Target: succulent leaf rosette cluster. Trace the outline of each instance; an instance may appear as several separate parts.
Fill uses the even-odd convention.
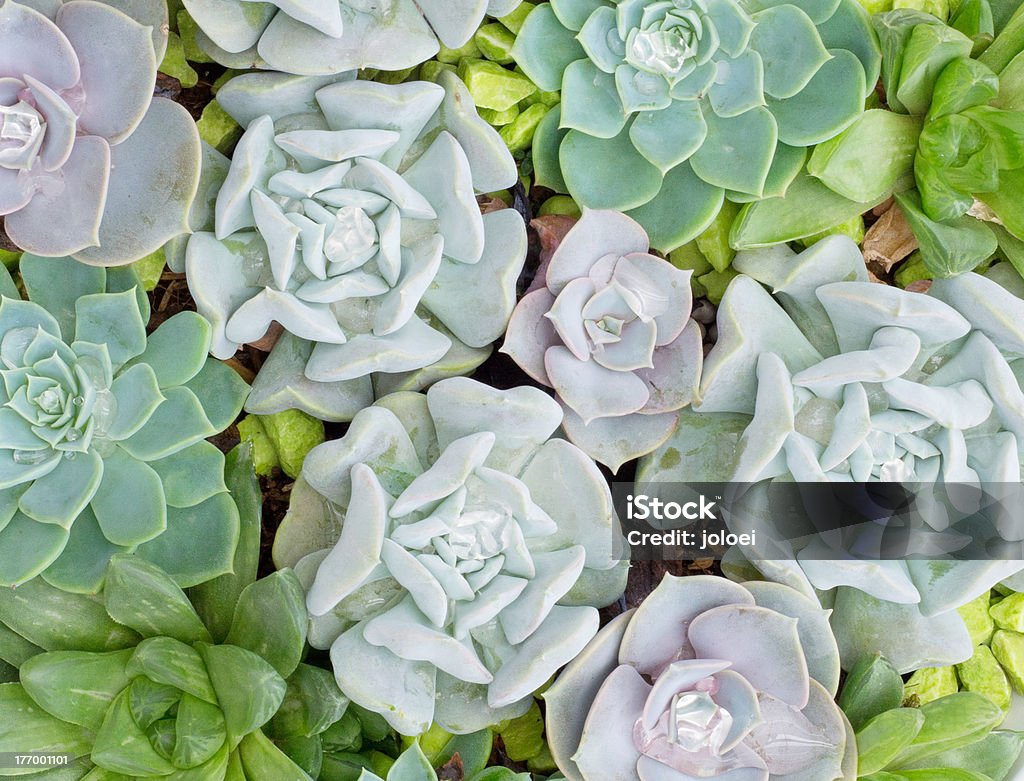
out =
[[[6,0],[0,7],[0,180],[0,214],[6,234],[17,247],[40,256],[72,256],[94,265],[123,265],[155,251],[170,238],[188,230],[187,213],[198,186],[201,142],[193,121],[184,107],[153,95],[157,69],[167,42],[167,6],[160,0],[108,4],[101,2],[28,3]]]
[[[283,721],[307,722],[313,712],[321,730],[340,718],[348,703],[334,685],[329,672],[300,663],[307,624],[300,585],[291,571],[281,571],[255,582],[255,558],[250,582],[242,589],[237,582],[210,600],[211,591],[193,603],[166,573],[151,563],[124,554],[113,557],[100,600],[56,591],[37,579],[19,590],[0,593],[0,625],[22,644],[5,643],[4,651],[18,669],[17,681],[0,684],[0,746],[4,751],[69,754],[72,762],[59,770],[61,778],[201,779],[205,781],[310,781],[319,771],[308,774],[269,737],[280,709]],[[52,770],[37,768],[0,769],[0,776],[51,778]],[[71,621],[60,629],[39,619],[45,610],[58,610]],[[227,621],[223,635],[201,619],[211,611]]]
[[[347,419],[373,401],[375,376],[378,396],[392,389],[413,389],[442,376],[469,372],[487,357],[490,344],[503,333],[515,303],[515,284],[526,257],[526,226],[514,209],[481,214],[475,195],[511,185],[517,179],[514,162],[495,131],[478,117],[466,88],[453,73],[443,73],[439,84],[420,82],[396,85],[256,74],[236,78],[219,92],[218,101],[247,129],[235,151],[212,214],[214,232],[199,232],[190,239],[186,254],[187,279],[198,308],[214,325],[212,354],[227,359],[243,343],[260,340],[275,321],[287,331],[256,380],[247,410],[264,414],[295,406],[327,420]]]
[[[227,366],[208,359],[210,324],[191,311],[172,316],[147,337],[148,303],[133,271],[87,267],[70,259],[56,260],[24,255],[19,266],[30,300],[21,300],[6,270],[0,280],[0,551],[0,584],[13,587],[40,575],[51,584],[70,591],[95,592],[101,584],[108,559],[119,551],[133,551],[165,567],[185,587],[228,571],[238,536],[238,512],[223,482],[224,455],[205,439],[228,427],[239,411],[249,387]],[[196,533],[204,535],[202,549],[193,543]]]
[[[230,67],[245,68],[257,67],[301,75],[329,75],[365,68],[397,71],[412,67],[432,58],[442,45],[456,50],[471,39],[486,15],[503,16],[515,9],[522,0],[276,0],[269,2],[186,0],[185,7],[201,28],[200,44],[215,60]]]
[[[615,558],[619,533],[609,490],[595,463],[572,444],[550,437],[561,421],[561,408],[538,388],[499,391],[465,378],[450,378],[434,384],[426,394],[406,392],[389,395],[356,416],[344,438],[315,447],[308,455],[274,546],[275,564],[294,567],[307,587],[311,645],[329,649],[339,687],[352,701],[383,716],[401,734],[419,735],[432,723],[459,735],[526,713],[535,691],[582,649],[598,630],[597,608],[613,602],[624,589],[626,566]]]
[[[725,197],[741,202],[784,193],[803,165],[807,148],[832,137],[855,120],[876,83],[882,55],[865,11],[853,0],[818,0],[796,4],[759,0],[553,0],[532,10],[517,38],[512,56],[541,90],[561,90],[560,111],[552,111],[539,126],[533,144],[539,181],[567,192],[584,207],[626,211],[646,228],[656,249],[668,251],[692,239],[715,218]]]
[[[1024,398],[1018,374],[1024,351],[1024,302],[994,281],[975,274],[934,281],[928,295],[868,282],[860,250],[849,238],[834,235],[797,256],[785,246],[739,254],[734,264],[742,274],[729,285],[718,313],[719,341],[706,358],[699,399],[664,446],[641,463],[639,481],[729,481],[745,484],[768,480],[939,483],[990,486],[1019,482],[1024,441]],[[902,673],[927,665],[956,663],[970,657],[974,643],[956,609],[1022,569],[1022,561],[881,560],[829,554],[832,548],[821,538],[788,563],[774,555],[752,563],[765,574],[812,594],[819,589],[835,612],[832,621],[846,665],[866,654],[883,652]],[[777,303],[760,283],[775,290]]]
[[[703,357],[700,326],[689,318],[692,305],[690,273],[648,253],[648,238],[640,224],[617,212],[587,210],[560,243],[543,272],[543,285],[525,296],[514,311],[502,349],[536,380],[555,389],[565,411],[564,428],[569,438],[591,456],[617,470],[625,462],[650,452],[667,439],[677,423],[677,411],[693,400]]]
[[[545,693],[548,738],[553,756],[568,781],[631,781],[707,779],[765,781],[853,781],[857,774],[857,749],[849,723],[834,701],[840,674],[839,653],[825,612],[817,602],[782,584],[757,582],[742,584],[711,576],[666,577],[636,610],[621,615],[609,623]]]

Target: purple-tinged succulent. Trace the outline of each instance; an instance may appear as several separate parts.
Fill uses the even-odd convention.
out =
[[[200,155],[199,135],[187,111],[173,102],[152,96],[157,70],[167,40],[167,9],[160,0],[140,0],[114,5],[86,0],[20,3],[9,0],[0,5],[0,212],[8,238],[18,247],[33,254],[50,257],[69,256],[93,265],[109,266],[130,263],[156,250],[172,237],[188,230],[187,213],[198,186]]]

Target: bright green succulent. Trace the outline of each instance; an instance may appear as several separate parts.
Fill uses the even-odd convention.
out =
[[[856,732],[858,752],[858,777],[867,781],[903,781],[907,779],[940,779],[952,781],[1002,781],[1014,778],[1010,773],[1024,746],[1024,733],[996,729],[1003,720],[1003,712],[987,698],[972,692],[953,693],[922,704],[911,698],[907,699],[903,680],[883,656],[867,656],[860,660],[848,676],[838,701]]]
[[[89,596],[58,591],[38,578],[15,590],[0,590],[0,658],[19,671],[15,681],[0,685],[0,751],[68,753],[73,760],[60,779],[165,779],[183,781],[305,781],[320,774],[319,737],[340,719],[347,705],[328,671],[300,663],[305,647],[306,615],[300,586],[291,571],[281,571],[257,581],[261,499],[249,456],[237,450],[229,458],[228,480],[242,512],[241,539],[232,559],[233,572],[190,590],[188,597],[165,571],[135,555],[121,554],[112,557],[101,595]],[[24,769],[1,768],[0,776],[22,774]],[[305,760],[301,767],[288,758],[287,751]]]
[[[784,199],[753,205],[740,217],[733,233],[734,244],[746,248],[800,237],[821,228],[824,214],[837,221],[865,212],[894,193],[920,245],[923,263],[932,276],[945,277],[975,268],[1000,248],[1011,257],[1019,257],[1024,231],[1024,209],[1018,196],[1024,184],[1024,49],[1024,7],[1019,8],[1001,31],[994,27],[988,0],[967,0],[948,25],[927,13],[902,7],[874,17],[885,55],[881,74],[889,109],[870,109],[845,132],[816,148],[806,168],[814,180],[803,182],[803,202]]]
[[[322,679],[324,693],[330,694],[330,673],[300,665],[306,625],[301,589],[292,572],[280,571],[241,590],[227,637],[217,642],[186,596],[164,571],[136,557],[118,555],[112,560],[101,600],[76,597],[92,616],[81,636],[53,637],[20,663],[19,682],[0,685],[0,744],[4,751],[66,753],[75,758],[66,778],[149,778],[269,781],[310,779],[261,730],[285,701],[289,678]],[[23,613],[57,607],[66,616],[76,608],[44,583],[36,581],[28,588],[0,596],[0,608],[8,629],[28,645],[47,633]],[[335,687],[333,697],[319,701],[329,723],[337,720],[347,703]],[[0,769],[0,776],[12,774],[10,769]]]
[[[93,592],[99,588],[108,559],[119,551],[134,551],[163,567],[185,587],[227,572],[238,536],[238,512],[223,482],[224,455],[206,440],[231,425],[249,388],[229,367],[207,358],[212,328],[192,311],[175,314],[147,337],[148,303],[133,271],[89,267],[69,259],[46,259],[24,255],[19,268],[30,300],[21,300],[7,271],[0,271],[0,376],[3,382],[0,433],[0,583],[17,586],[41,574],[49,584],[72,591]],[[204,546],[194,545],[196,534],[203,534]]]
[[[784,193],[805,162],[806,148],[831,138],[855,120],[876,83],[881,55],[866,13],[854,0],[813,0],[796,5],[765,0],[553,0],[530,12],[511,53],[524,71],[543,90],[561,90],[560,111],[547,114],[534,137],[534,160],[539,184],[568,192],[584,207],[626,211],[646,228],[656,249],[668,251],[695,237],[718,213],[724,198],[741,202]]]

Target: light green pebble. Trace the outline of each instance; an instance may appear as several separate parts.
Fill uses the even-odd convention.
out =
[[[136,272],[143,287],[147,292],[153,290],[159,283],[165,267],[166,259],[164,249],[161,248],[153,253],[133,263],[132,266]]]
[[[497,111],[506,111],[537,90],[536,86],[525,76],[509,70],[495,63],[484,60],[466,58],[461,61],[457,73],[469,90],[478,108],[485,108]]]
[[[963,690],[972,691],[986,696],[1003,710],[1009,710],[1012,698],[1011,686],[1006,674],[989,647],[979,644],[971,658],[955,666]]]
[[[916,281],[932,279],[933,275],[927,267],[919,250],[915,250],[898,268],[895,274],[895,280],[899,286],[904,288]]]
[[[706,259],[695,241],[693,241],[674,250],[668,256],[669,261],[678,268],[684,270],[692,270],[694,279],[713,270],[711,263]]]
[[[477,58],[481,57],[481,52],[476,44],[475,39],[471,39],[459,49],[451,49],[442,45],[435,59],[443,63],[452,64],[458,64],[463,58]]]
[[[933,667],[919,669],[913,674],[905,686],[905,701],[916,701],[916,705],[923,705],[959,691],[959,685],[955,667]]]
[[[252,443],[252,453],[256,474],[262,476],[269,476],[279,466],[279,462],[276,451],[257,415],[248,415],[236,425],[242,441]]]
[[[21,252],[12,251],[3,249],[0,249],[0,262],[7,268],[11,269],[16,267],[21,257]]]
[[[1001,665],[1013,687],[1019,694],[1024,694],[1024,634],[1005,630],[997,630],[993,635],[990,646],[992,653]]]
[[[423,63],[420,67],[420,78],[425,81],[429,81],[436,82],[441,73],[445,71],[456,73],[457,69],[455,65],[441,62],[434,60]]]
[[[575,217],[580,217],[582,214],[580,207],[571,196],[563,195],[557,195],[549,198],[543,202],[537,212],[538,216],[561,215]]]
[[[175,33],[171,32],[168,36],[168,44],[164,58],[159,67],[159,71],[178,80],[182,87],[189,88],[196,86],[198,82],[198,74],[187,62],[184,46],[180,37]]]
[[[950,3],[946,0],[894,0],[892,4],[892,9],[911,9],[926,12],[938,18],[943,21],[946,21],[950,12]]]
[[[220,105],[217,101],[213,101],[204,108],[201,116],[197,123],[200,138],[223,154],[227,154],[231,148],[241,136],[243,130],[235,121]]]
[[[963,620],[969,632],[974,645],[987,645],[991,639],[995,629],[994,621],[989,614],[989,609],[991,598],[990,592],[986,592],[970,602],[958,608],[958,612]]]
[[[1024,632],[1024,593],[1014,593],[989,607],[989,613],[998,628],[1020,632]]]
[[[560,92],[556,91],[548,92],[538,90],[528,96],[520,102],[520,108],[523,109],[536,104],[542,104],[548,107],[552,107],[559,104],[561,99]]]
[[[477,31],[474,37],[474,41],[480,53],[485,58],[503,65],[507,65],[512,63],[511,49],[515,42],[515,35],[502,24],[495,22],[481,26]]]
[[[519,33],[526,18],[535,8],[536,4],[528,2],[523,2],[507,15],[498,19],[499,22],[511,32],[515,34]]]
[[[325,441],[325,429],[322,421],[296,409],[290,409],[275,414],[259,416],[265,431],[276,452],[282,471],[290,477],[297,478],[304,460],[310,450]]]
[[[513,105],[510,109],[503,111],[499,111],[483,108],[478,109],[478,113],[482,119],[494,127],[502,128],[511,123],[519,116],[520,112],[517,106]]]
[[[883,13],[892,10],[893,6],[893,0],[858,0],[858,3],[870,14]]]
[[[720,303],[725,291],[729,284],[738,274],[732,268],[728,268],[723,271],[712,270],[712,271],[699,277],[699,281],[704,288],[706,297],[716,306]]]
[[[529,148],[538,125],[550,110],[548,106],[541,104],[536,104],[523,111],[519,112],[515,119],[499,132],[506,145],[513,154],[524,151]]]

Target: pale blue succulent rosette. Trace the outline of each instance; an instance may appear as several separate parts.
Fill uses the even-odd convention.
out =
[[[259,68],[303,75],[327,75],[367,68],[395,71],[411,68],[434,57],[442,45],[456,50],[469,41],[487,15],[504,16],[517,7],[522,0],[275,0],[271,2],[249,2],[245,0],[188,0],[183,4],[199,26],[198,42],[215,61],[232,68]]]
[[[677,424],[678,412],[695,398],[703,357],[702,332],[690,315],[692,309],[691,274],[648,252],[649,240],[642,227],[627,216],[613,211],[584,210],[582,217],[563,238],[548,263],[538,274],[538,286],[526,294],[514,310],[501,351],[510,355],[527,374],[544,385],[554,388],[566,414],[562,425],[569,440],[616,472],[622,464],[651,452],[668,438]]]
[[[569,194],[584,207],[624,211],[645,227],[656,250],[669,251],[696,237],[717,215],[725,198],[741,203],[784,194],[805,163],[807,148],[835,136],[856,119],[879,79],[881,51],[865,10],[854,0],[812,0],[793,4],[763,0],[550,0],[529,13],[512,50],[516,62],[543,91],[561,90],[561,106],[544,117],[533,140],[533,157],[538,183]]]
[[[759,582],[739,584],[713,576],[666,577],[639,607],[610,621],[545,693],[547,735],[552,755],[568,781],[631,781],[707,779],[757,781],[854,781],[857,777],[857,746],[851,726],[835,701],[840,675],[839,653],[826,613],[816,601],[782,584]]]
[[[312,449],[291,494],[290,508],[276,535],[273,552],[277,567],[293,567],[307,590],[311,646],[329,650],[341,692],[361,706],[381,714],[400,734],[420,735],[433,723],[456,735],[472,732],[526,713],[535,692],[598,632],[598,608],[614,602],[623,591],[629,562],[616,559],[621,540],[609,489],[596,464],[570,442],[550,438],[562,421],[561,407],[540,389],[524,387],[501,391],[466,378],[450,378],[433,385],[425,394],[406,392],[389,395],[356,415],[344,437]]]
[[[128,3],[78,2],[19,2],[7,0],[0,6],[0,171],[0,212],[8,238],[21,250],[48,257],[73,256],[88,264],[108,266],[127,264],[158,250],[169,239],[188,230],[187,213],[196,191],[200,170],[200,140],[194,122],[184,107],[153,95],[158,65],[167,46],[167,8],[163,0],[139,0]]]
[[[682,413],[680,427],[660,449],[641,461],[637,480],[644,482],[709,481],[747,483],[776,479],[799,481],[894,481],[911,485],[944,482],[996,487],[1019,482],[1024,434],[1024,396],[1019,378],[1024,354],[1024,302],[994,281],[973,273],[934,281],[928,295],[868,282],[861,252],[849,238],[834,235],[797,256],[785,246],[738,254],[734,267],[742,273],[729,285],[718,313],[719,340],[706,359],[697,404]],[[832,622],[846,666],[866,654],[883,653],[900,672],[960,662],[970,657],[974,646],[957,608],[1024,568],[1024,561],[881,560],[841,553],[820,540],[804,550],[780,550],[729,570],[738,577],[762,575],[821,598],[833,611]]]
[[[227,169],[211,150],[204,192],[217,196],[198,205],[192,223],[202,229],[188,241],[185,265],[197,310],[213,323],[212,353],[229,358],[241,344],[260,340],[275,321],[286,331],[257,377],[246,410],[263,414],[296,407],[324,420],[349,420],[376,397],[398,390],[415,390],[443,377],[470,373],[490,355],[490,344],[503,334],[516,301],[516,281],[526,259],[526,227],[520,215],[510,208],[482,215],[475,195],[512,186],[517,176],[514,161],[498,135],[477,114],[465,85],[448,71],[436,83],[379,84],[360,80],[255,74],[235,78],[220,90],[217,100],[246,130]]]
[[[100,589],[108,560],[118,552],[133,552],[164,568],[184,588],[230,571],[239,532],[239,513],[224,483],[224,455],[206,439],[229,427],[239,412],[249,387],[229,367],[207,358],[212,328],[195,312],[182,312],[168,319],[147,337],[148,303],[133,270],[90,267],[69,259],[46,259],[25,254],[19,266],[29,300],[22,300],[7,271],[0,271],[0,398],[0,584],[14,587],[38,576],[59,589],[92,594]]]

